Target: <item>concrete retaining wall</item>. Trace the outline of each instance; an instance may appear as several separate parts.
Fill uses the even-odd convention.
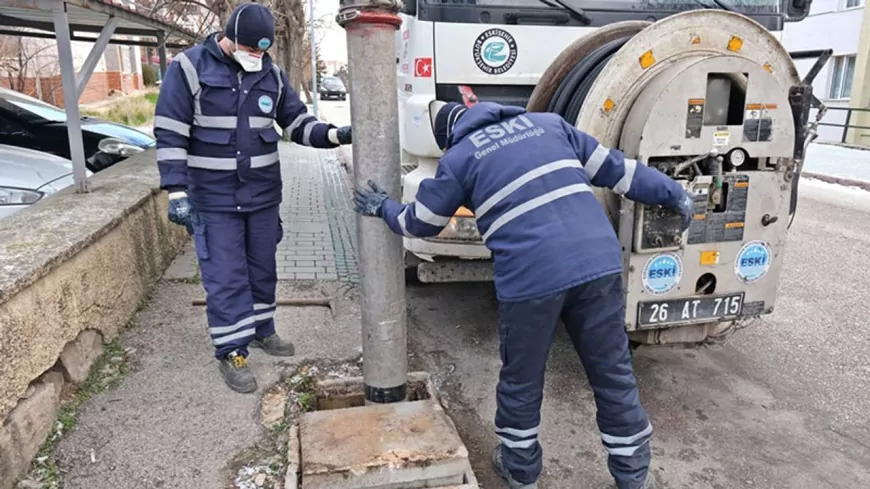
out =
[[[65,384],[82,382],[102,347],[102,342],[112,340],[130,319],[150,290],[188,239],[183,229],[167,222],[167,197],[160,190],[154,150],[135,156],[92,177],[92,193],[76,195],[71,188],[51,196],[31,207],[0,221],[0,359],[0,464],[0,489],[8,488],[27,466],[53,424],[60,392]]]

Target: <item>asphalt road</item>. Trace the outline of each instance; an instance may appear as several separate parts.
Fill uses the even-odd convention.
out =
[[[870,298],[866,287],[870,266],[863,253],[870,245],[870,193],[808,180],[802,186],[799,214],[790,236],[776,313],[740,332],[725,346],[714,349],[676,349],[668,347],[641,347],[634,357],[643,400],[655,428],[653,466],[665,488],[770,488],[809,489],[870,487],[870,330],[865,321],[870,313]],[[439,377],[451,413],[473,456],[476,471],[486,489],[500,487],[488,466],[488,453],[497,441],[491,431],[495,408],[494,392],[499,366],[495,297],[489,285],[455,285],[411,286],[408,300],[411,313],[410,337],[418,368],[428,368]],[[551,351],[543,411],[542,441],[546,457],[542,489],[604,488],[611,484],[595,423],[594,403],[583,372],[566,335],[560,334]]]

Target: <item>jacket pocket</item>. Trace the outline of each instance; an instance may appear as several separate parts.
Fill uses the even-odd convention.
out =
[[[266,143],[270,144],[278,142],[280,138],[280,135],[273,127],[268,129],[264,130],[258,132],[259,137]]]
[[[200,83],[202,91],[200,95],[200,102],[203,114],[235,114],[238,94],[234,88],[233,84],[228,75],[213,73],[205,73],[200,76]]]
[[[194,126],[191,130],[191,138],[205,143],[221,145],[230,145],[235,131],[228,129],[219,129]]]
[[[194,243],[197,256],[200,261],[208,261],[210,257],[208,247],[206,226],[202,223],[196,223],[193,225],[194,231]]]

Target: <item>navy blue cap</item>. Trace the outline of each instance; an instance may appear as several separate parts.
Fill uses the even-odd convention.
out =
[[[457,122],[467,109],[463,104],[454,102],[445,102],[434,100],[429,104],[430,119],[436,143],[440,149],[447,150],[450,143],[450,137]]]
[[[273,45],[275,33],[275,25],[274,16],[268,8],[260,4],[254,3],[243,3],[235,8],[228,21],[223,34],[232,41],[244,46],[257,49],[266,50]]]

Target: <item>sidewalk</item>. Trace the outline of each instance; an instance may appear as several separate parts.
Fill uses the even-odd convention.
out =
[[[278,248],[278,272],[280,280],[339,280],[343,282],[358,283],[359,279],[355,254],[355,216],[350,201],[351,196],[347,181],[335,151],[316,150],[282,142],[279,147],[284,185],[284,201],[281,207],[284,230],[284,238]]]
[[[831,144],[813,143],[808,148],[803,169],[808,177],[815,178],[832,183],[836,183],[870,189],[870,149],[861,149]]]
[[[339,377],[358,365],[361,347],[355,251],[355,222],[348,187],[334,151],[314,150],[282,142],[280,148],[285,191],[281,209],[285,234],[278,251],[279,269],[278,299],[333,298],[334,311],[321,307],[278,307],[275,317],[278,333],[296,343],[297,356],[288,358],[269,357],[254,348],[249,361],[260,386],[254,395],[235,394],[223,384],[207,333],[205,307],[191,305],[193,300],[205,298],[192,249],[180,255],[119,340],[127,358],[117,358],[131,370],[117,387],[94,396],[79,407],[74,427],[64,426],[65,435],[58,443],[49,461],[56,461],[66,489],[149,489],[160,487],[182,489],[283,487],[275,484],[284,474],[272,473],[286,463],[279,450],[268,448],[274,441],[274,428],[264,428],[263,416],[283,419],[285,403],[270,407],[269,389],[301,365],[320,364],[323,373],[338,364]]]

